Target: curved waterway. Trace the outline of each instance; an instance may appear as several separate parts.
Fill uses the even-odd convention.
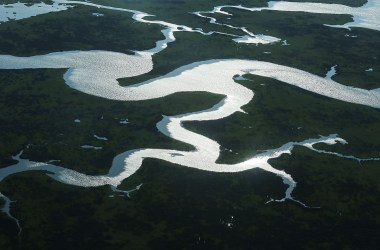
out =
[[[102,51],[91,51],[87,52],[75,51],[28,57],[0,56],[0,69],[49,68],[69,68],[64,77],[68,86],[85,93],[108,99],[124,101],[137,101],[163,97],[180,92],[194,92],[199,91],[225,95],[224,99],[209,109],[201,111],[173,116],[164,116],[157,126],[160,132],[171,138],[194,146],[195,150],[191,151],[182,151],[162,149],[146,149],[130,150],[116,156],[107,175],[91,176],[48,163],[34,162],[21,158],[21,154],[13,158],[19,163],[0,170],[0,180],[14,173],[31,170],[42,170],[49,171],[49,176],[64,183],[80,186],[96,186],[109,185],[116,187],[140,168],[144,158],[152,158],[164,160],[176,164],[197,169],[216,172],[239,172],[255,168],[259,168],[273,173],[281,177],[288,188],[284,199],[292,199],[291,194],[297,184],[289,174],[274,168],[268,163],[269,159],[276,158],[285,153],[290,153],[295,145],[308,147],[312,150],[315,143],[345,143],[343,139],[335,135],[311,139],[300,142],[290,142],[277,149],[271,149],[248,160],[237,164],[216,164],[220,151],[220,146],[217,142],[188,130],[183,127],[182,123],[188,121],[200,121],[217,120],[231,115],[236,112],[244,112],[241,108],[252,100],[254,93],[249,89],[237,83],[233,80],[236,75],[250,74],[272,78],[280,81],[330,98],[377,108],[380,108],[380,92],[373,90],[367,90],[345,86],[332,80],[321,77],[296,69],[276,64],[261,61],[245,60],[212,60],[194,63],[181,67],[166,75],[155,79],[126,87],[119,85],[116,79],[130,77],[145,73],[152,69],[151,56],[133,55],[127,55]],[[315,150],[320,153],[324,152]]]
[[[153,69],[152,56],[166,48],[168,43],[175,41],[174,31],[202,32],[191,28],[160,21],[147,21],[143,19],[147,14],[142,12],[99,5],[86,2],[68,1],[55,1],[71,5],[79,4],[120,11],[132,12],[135,20],[161,25],[166,39],[157,42],[155,48],[145,51],[136,51],[134,55],[104,51],[73,51],[53,53],[28,57],[19,57],[8,55],[0,55],[0,69],[20,69],[57,68],[68,69],[63,76],[67,85],[83,93],[113,100],[126,101],[139,101],[160,98],[179,92],[206,92],[226,96],[223,100],[206,110],[172,116],[164,116],[156,125],[160,132],[171,138],[193,146],[193,151],[183,151],[163,149],[132,149],[115,156],[108,173],[104,175],[93,176],[47,162],[36,162],[22,158],[22,151],[12,158],[18,163],[0,169],[0,181],[10,175],[26,171],[47,171],[50,177],[63,183],[84,187],[92,187],[108,185],[114,190],[129,195],[128,191],[117,190],[118,185],[141,168],[144,158],[153,158],[188,167],[213,172],[238,172],[259,168],[279,176],[287,187],[284,197],[277,201],[294,200],[292,194],[297,182],[285,171],[273,168],[267,161],[285,154],[289,154],[295,146],[302,146],[321,154],[328,154],[359,161],[380,160],[380,158],[362,159],[322,150],[315,149],[314,145],[318,143],[332,144],[348,142],[334,134],[313,138],[298,142],[289,142],[278,148],[270,149],[238,164],[221,164],[215,163],[220,155],[220,145],[216,141],[188,130],[182,126],[182,122],[218,120],[229,116],[237,112],[243,112],[243,106],[249,103],[254,97],[253,91],[235,82],[236,75],[251,74],[275,79],[282,83],[292,85],[317,94],[342,101],[380,109],[380,92],[376,90],[368,90],[346,86],[335,81],[328,77],[323,78],[298,69],[263,61],[230,59],[222,60],[211,60],[193,63],[179,68],[166,75],[140,83],[125,87],[118,85],[118,79],[142,75]],[[12,218],[9,210],[11,201],[0,192],[0,197],[6,202],[3,211]],[[323,5],[333,9],[335,5]],[[220,12],[222,7],[215,8]],[[275,4],[271,3],[272,9]]]

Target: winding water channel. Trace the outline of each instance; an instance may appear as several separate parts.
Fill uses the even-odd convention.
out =
[[[12,158],[18,162],[16,164],[0,169],[0,181],[10,175],[26,171],[48,171],[48,176],[62,183],[84,187],[93,187],[107,185],[111,186],[113,190],[123,192],[117,188],[124,180],[136,172],[146,158],[153,158],[192,168],[215,172],[239,172],[255,168],[259,168],[279,176],[288,187],[283,198],[278,201],[293,200],[292,194],[297,182],[285,171],[276,169],[269,164],[269,160],[291,152],[294,146],[302,146],[321,154],[331,154],[341,157],[360,161],[367,160],[380,160],[380,158],[359,159],[359,158],[316,149],[312,146],[320,142],[331,145],[338,143],[347,143],[344,139],[335,134],[306,139],[299,142],[289,142],[278,148],[268,150],[238,164],[216,164],[220,154],[220,145],[215,141],[186,129],[182,126],[182,122],[217,120],[227,117],[237,112],[245,112],[241,109],[254,98],[254,92],[234,81],[234,76],[248,74],[256,75],[275,79],[284,84],[288,84],[326,97],[380,109],[380,92],[376,90],[368,90],[346,86],[335,81],[328,77],[320,77],[298,69],[263,61],[228,59],[197,62],[181,67],[166,75],[126,87],[118,85],[118,79],[142,75],[154,69],[152,56],[166,48],[168,43],[175,41],[175,32],[197,32],[207,35],[212,34],[185,26],[173,24],[162,21],[148,21],[144,19],[148,14],[142,12],[93,4],[88,2],[66,1],[54,1],[61,4],[77,4],[133,13],[133,17],[136,21],[164,26],[162,32],[166,39],[157,42],[156,47],[146,51],[136,51],[134,55],[105,51],[75,51],[59,52],[28,57],[19,57],[8,55],[0,55],[0,69],[22,69],[55,68],[68,69],[63,77],[68,86],[81,92],[103,98],[122,101],[140,101],[163,97],[180,92],[194,92],[201,91],[226,96],[223,100],[206,110],[172,116],[165,116],[157,124],[158,131],[171,138],[191,145],[196,149],[192,151],[184,151],[161,149],[130,149],[116,156],[107,174],[96,176],[87,175],[68,168],[62,167],[51,163],[37,162],[22,158],[23,150]],[[359,27],[380,30],[379,2],[370,1],[361,8],[344,7],[330,4],[314,4],[279,2],[270,2],[267,8],[248,8],[240,6],[220,6],[207,13],[217,12],[227,14],[222,8],[237,8],[252,11],[270,10],[283,11],[304,11],[317,13],[352,14],[355,22],[342,26],[347,27]],[[18,223],[10,213],[10,200],[0,193],[0,197],[5,201],[4,212]],[[261,38],[246,30],[248,39],[252,39],[252,43],[257,43]],[[277,37],[269,39],[261,36],[263,44],[277,41]],[[196,12],[198,16],[205,17],[203,12]],[[210,20],[217,24],[216,20]]]

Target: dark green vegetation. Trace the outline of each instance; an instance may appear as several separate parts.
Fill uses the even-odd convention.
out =
[[[27,4],[29,4],[41,3],[42,2],[48,4],[50,4],[54,2],[51,0],[25,0],[21,2]],[[2,0],[1,3],[2,4],[13,4],[19,2],[20,2],[22,1],[17,0]]]
[[[162,35],[159,26],[153,25],[148,25],[135,22],[131,19],[133,13],[121,12],[78,6],[65,11],[41,15],[33,18],[20,20],[16,22],[8,22],[0,25],[0,53],[22,56],[27,56],[52,52],[72,50],[103,50],[114,51],[132,54],[131,50],[140,50],[152,48]],[[101,13],[105,16],[98,17],[91,14],[94,13]]]
[[[307,151],[297,150],[292,157],[284,157],[276,162],[276,166],[285,166],[293,173],[298,172],[298,178],[304,180],[299,183],[301,195],[297,193],[297,198],[304,197],[310,205],[320,205],[321,209],[306,209],[292,202],[264,204],[271,197],[281,197],[282,186],[280,180],[272,175],[257,170],[236,174],[216,174],[187,169],[157,161],[147,160],[139,173],[128,180],[130,187],[143,181],[146,185],[129,199],[121,197],[108,198],[111,193],[108,188],[87,189],[61,185],[38,173],[25,173],[10,178],[1,186],[9,186],[2,189],[19,201],[15,205],[15,213],[21,216],[24,229],[21,242],[17,242],[16,229],[13,224],[4,219],[8,226],[6,231],[2,226],[2,244],[6,246],[10,244],[27,249],[81,249],[85,248],[108,249],[282,249],[296,248],[301,249],[376,249],[379,229],[379,219],[376,212],[379,208],[378,198],[379,186],[377,179],[379,172],[378,165],[368,164],[361,166],[353,162],[342,162],[333,157],[316,155]],[[230,229],[226,223],[231,222],[231,215],[233,225]]]
[[[17,202],[12,204],[12,214],[20,220],[23,230],[19,240],[15,223],[0,213],[0,249],[253,249],[376,249],[380,237],[379,162],[359,162],[316,153],[297,146],[292,155],[285,155],[269,162],[276,168],[287,170],[299,184],[293,196],[311,206],[320,206],[320,209],[306,209],[294,202],[264,204],[271,198],[282,199],[286,187],[277,176],[257,170],[234,174],[216,174],[184,168],[148,158],[140,170],[122,184],[121,189],[131,189],[142,182],[143,187],[129,199],[112,193],[110,188],[81,188],[60,184],[40,172],[29,172],[11,176],[0,183],[0,191]],[[60,165],[90,174],[106,174],[114,156],[128,149],[145,148],[170,148],[189,150],[189,146],[169,139],[158,132],[155,126],[162,114],[171,115],[206,109],[219,101],[223,97],[202,93],[185,93],[143,102],[116,102],[89,96],[68,88],[62,78],[65,70],[1,70],[0,75],[0,168],[12,164],[11,157],[30,144],[23,157],[40,161],[60,159]],[[224,22],[247,26],[249,30],[286,39],[291,46],[274,45],[260,46],[235,44],[230,38],[217,35],[205,37],[198,34],[176,33],[177,41],[154,57],[155,69],[144,76],[122,80],[123,84],[130,84],[167,73],[180,66],[196,61],[214,58],[234,58],[263,60],[290,66],[323,76],[331,66],[337,64],[338,75],[334,79],[339,82],[369,89],[379,87],[380,33],[361,29],[343,30],[328,28],[321,24],[344,24],[351,17],[292,13],[268,12],[255,13],[233,10],[227,10],[234,14],[232,21],[220,16]],[[277,147],[289,141],[301,141],[308,138],[337,133],[348,141],[347,145],[318,145],[319,148],[362,157],[380,157],[380,111],[362,106],[344,103],[326,98],[263,77],[245,76],[251,80],[238,82],[256,92],[253,101],[243,108],[248,114],[238,113],[217,122],[187,123],[186,127],[217,140],[222,146],[234,151],[222,150],[221,162],[239,162],[265,149]],[[124,52],[151,48],[162,37],[159,26],[134,23],[129,14],[84,7],[77,7],[71,10],[0,25],[0,49],[2,54],[25,55],[41,54],[55,51],[100,49]],[[188,13],[197,10],[210,10],[214,5],[240,3],[240,1],[103,1],[107,4],[140,10],[158,15],[154,19],[169,21],[207,30],[222,29]],[[103,146],[103,150],[85,150],[79,147],[84,144]],[[265,6],[266,1],[245,1],[251,5]],[[107,137],[109,141],[95,140],[94,134]],[[359,5],[359,1],[339,1],[334,3],[346,3]],[[105,17],[93,17],[92,12],[104,13]],[[129,124],[120,124],[120,120],[129,118]],[[374,72],[364,72],[370,67],[374,68]],[[357,35],[356,39],[344,34]]]

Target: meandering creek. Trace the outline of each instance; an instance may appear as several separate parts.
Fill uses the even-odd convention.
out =
[[[206,110],[172,116],[164,116],[157,124],[158,131],[171,138],[192,145],[196,150],[186,151],[148,148],[144,149],[128,149],[115,157],[108,173],[104,175],[93,176],[75,171],[75,166],[69,169],[51,163],[37,162],[22,158],[22,151],[12,158],[18,162],[16,164],[0,169],[0,181],[10,175],[26,171],[48,171],[48,176],[62,183],[84,187],[92,187],[110,185],[114,191],[125,192],[116,188],[139,169],[146,158],[153,158],[192,168],[215,172],[239,172],[255,168],[259,168],[279,176],[288,187],[281,201],[293,200],[305,206],[302,202],[294,200],[292,194],[297,182],[285,171],[276,169],[269,164],[269,160],[291,152],[294,146],[302,146],[321,154],[331,154],[341,157],[360,161],[367,160],[380,160],[379,158],[360,159],[356,157],[315,149],[314,144],[321,143],[332,145],[338,143],[348,143],[336,134],[322,136],[318,138],[307,138],[299,142],[289,142],[278,148],[270,149],[238,164],[216,164],[220,154],[220,145],[216,141],[188,130],[182,126],[182,122],[217,120],[227,117],[237,112],[245,112],[242,108],[254,98],[254,92],[234,81],[235,75],[251,74],[275,79],[284,84],[288,84],[327,97],[342,101],[380,109],[380,92],[376,90],[368,90],[346,86],[331,79],[335,72],[331,71],[325,78],[297,69],[263,61],[230,59],[202,61],[183,66],[166,75],[126,87],[118,85],[118,79],[142,75],[154,69],[152,56],[166,48],[168,43],[175,41],[175,32],[197,32],[206,35],[213,35],[190,27],[168,23],[163,21],[148,21],[144,19],[148,14],[142,12],[94,4],[87,2],[55,0],[59,6],[84,5],[133,13],[133,19],[140,22],[161,25],[165,39],[157,42],[155,47],[146,51],[136,51],[134,55],[105,51],[75,51],[59,52],[28,57],[19,57],[8,55],[0,55],[0,69],[22,69],[55,68],[67,69],[64,78],[68,86],[81,92],[101,98],[122,101],[140,101],[163,97],[180,92],[194,92],[201,91],[226,96],[223,100]],[[249,8],[241,6],[219,6],[209,13],[216,12],[226,14],[223,8],[236,8],[252,11],[270,10],[283,11],[304,11],[316,13],[351,14],[355,21],[341,27],[359,27],[380,30],[379,3],[374,1],[370,2],[361,8],[342,7],[341,5],[286,2],[270,2],[267,8]],[[266,44],[278,41],[281,39],[261,35],[257,36],[244,29],[247,36],[235,38],[237,42],[251,40],[253,44],[260,42]],[[17,220],[10,214],[10,200],[0,193],[0,197],[5,201],[4,212],[19,224]],[[198,16],[205,17],[206,12],[196,12]],[[108,140],[103,137],[95,136],[98,140]],[[218,24],[215,19],[210,19],[213,23]],[[94,146],[83,145],[87,149]],[[95,148],[101,151],[101,146]],[[238,28],[230,26],[233,30]]]

